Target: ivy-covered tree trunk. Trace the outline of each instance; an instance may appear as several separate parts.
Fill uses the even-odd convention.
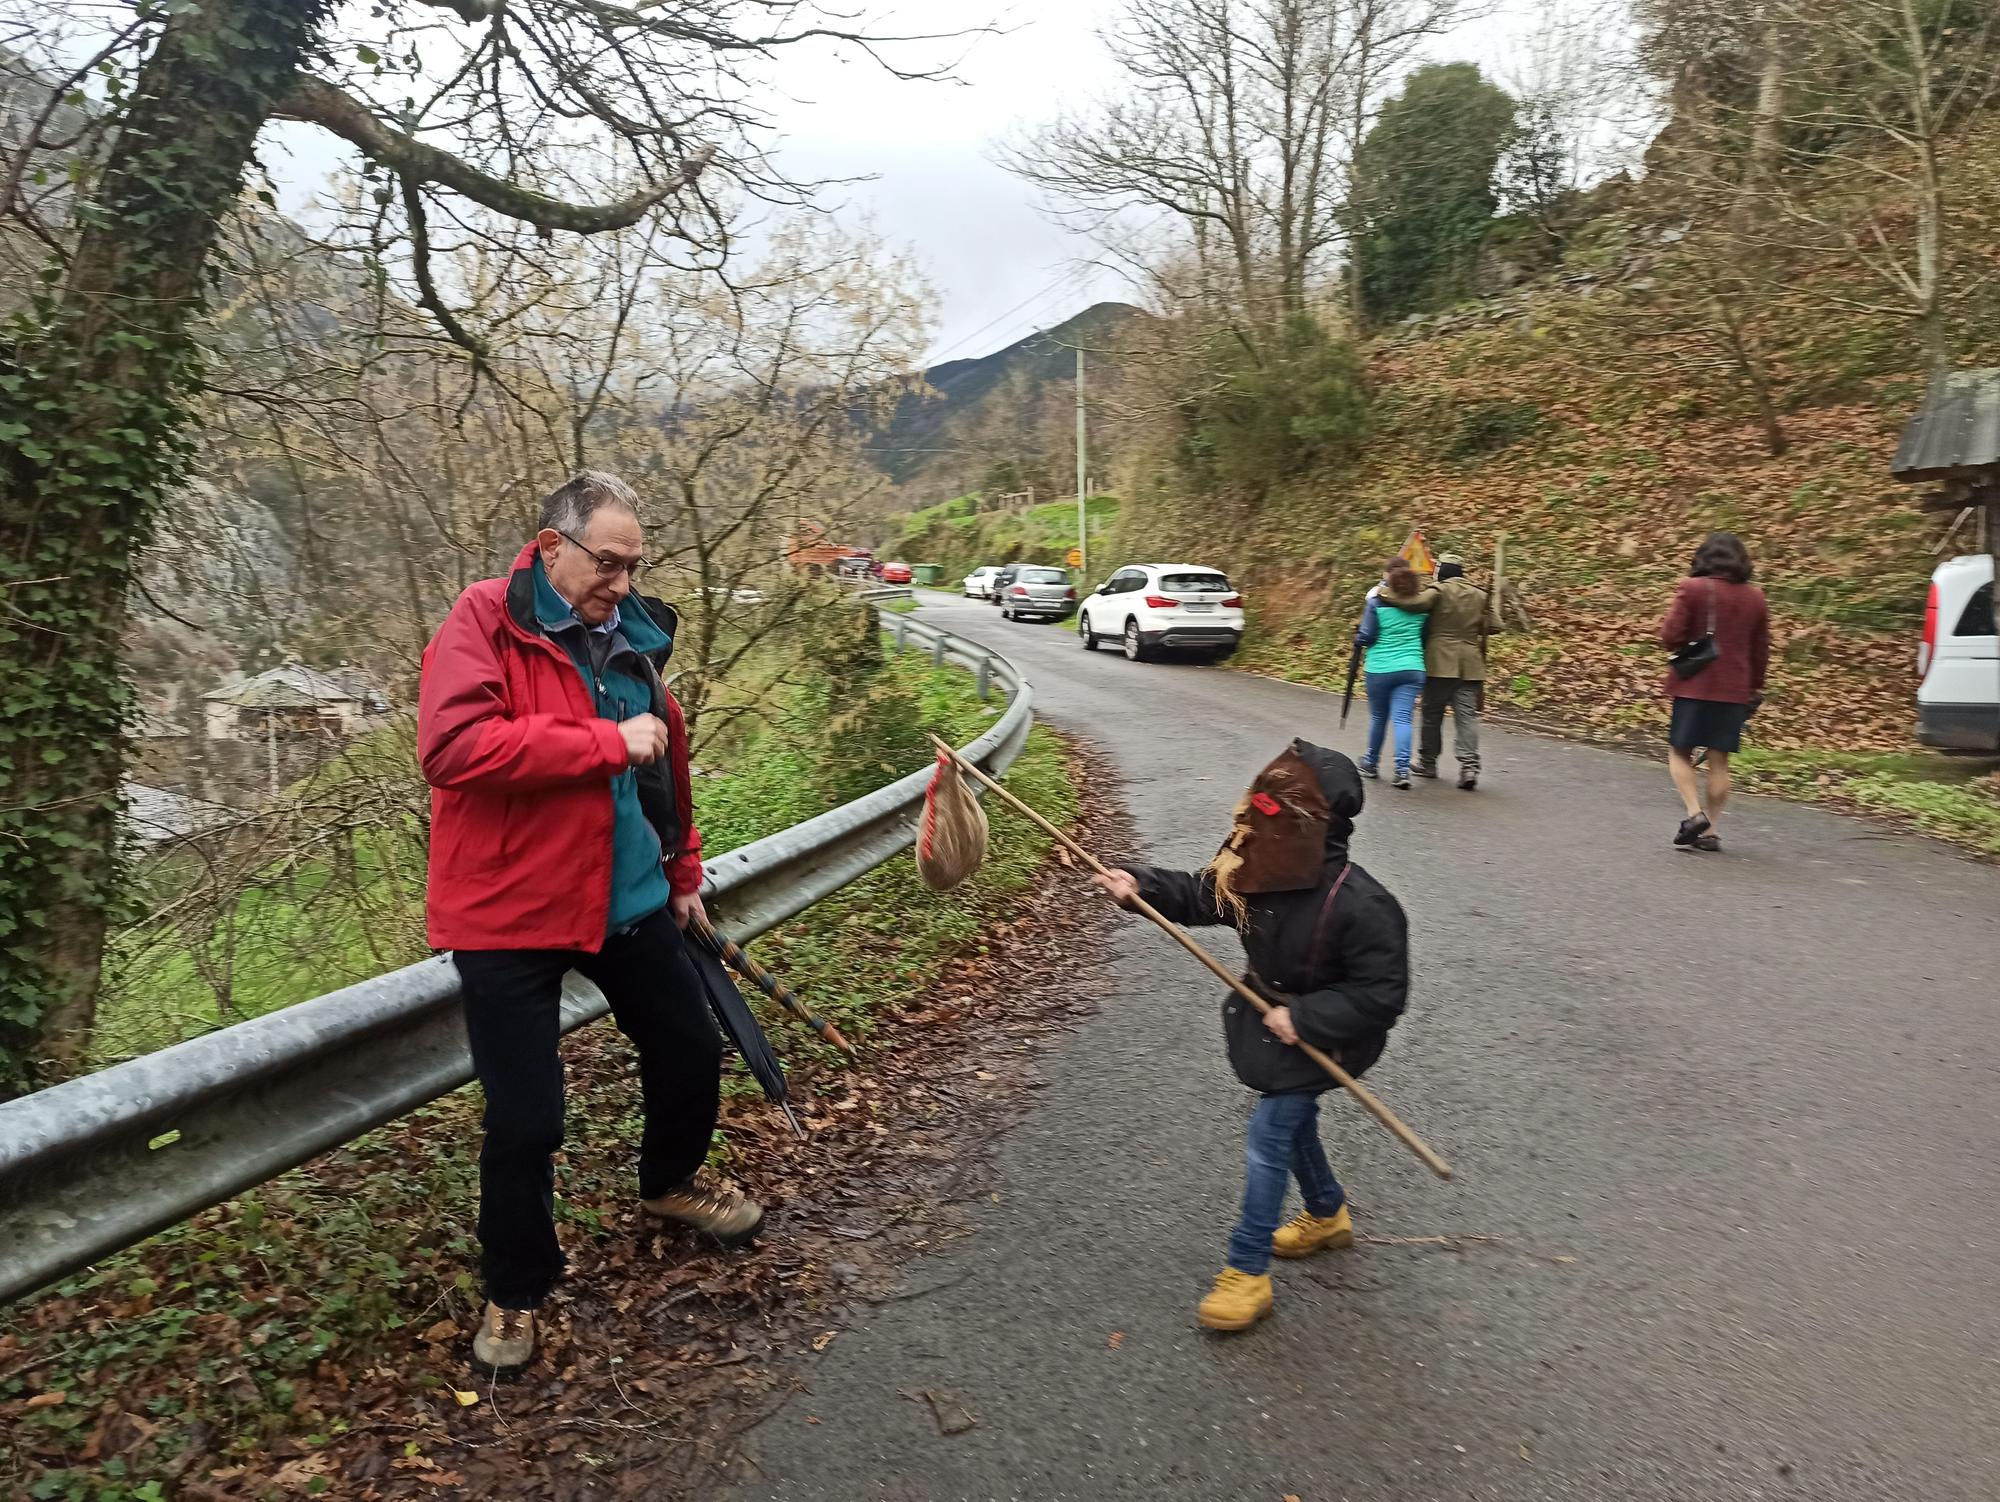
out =
[[[190,441],[188,399],[200,365],[193,325],[202,308],[208,259],[274,101],[291,87],[329,7],[327,0],[202,0],[172,5],[101,169],[81,203],[73,252],[0,349],[0,805],[0,1099],[74,1063],[89,1039],[107,924],[117,893],[116,825],[127,692],[119,652],[129,583],[163,496],[182,478]]]

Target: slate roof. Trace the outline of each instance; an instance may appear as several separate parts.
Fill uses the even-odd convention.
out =
[[[1954,370],[1934,379],[1924,401],[1906,426],[1890,470],[1898,482],[1913,483],[1962,478],[2000,481],[2000,368]]]
[[[205,701],[226,703],[245,708],[315,708],[350,702],[366,703],[370,696],[335,677],[294,663],[285,663],[236,685],[211,691],[203,696]]]

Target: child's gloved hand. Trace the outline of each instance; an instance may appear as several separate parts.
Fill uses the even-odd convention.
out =
[[[1092,881],[1121,906],[1130,909],[1139,896],[1139,888],[1136,879],[1126,870],[1114,869],[1107,872],[1093,875]]]

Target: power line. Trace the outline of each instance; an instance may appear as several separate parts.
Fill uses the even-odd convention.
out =
[[[1062,290],[1077,290],[1092,268],[1086,265],[1072,268],[1034,294],[928,357],[927,368],[933,368],[948,361],[957,351],[966,347],[995,327],[1033,305]]]

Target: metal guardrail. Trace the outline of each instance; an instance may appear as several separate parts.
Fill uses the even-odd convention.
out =
[[[0,1105],[0,1302],[19,1297],[298,1165],[473,1079],[455,972],[448,958],[435,957],[373,979]],[[706,895],[721,927],[742,939],[764,934],[912,844],[929,767],[848,804],[708,861]],[[898,651],[914,647],[975,672],[984,698],[996,684],[1008,696],[1005,710],[962,754],[991,773],[1003,770],[1020,754],[1032,725],[1032,690],[1007,659],[952,634],[901,616],[886,625]],[[605,1015],[608,1005],[594,986],[573,974],[564,983],[563,1031]]]

